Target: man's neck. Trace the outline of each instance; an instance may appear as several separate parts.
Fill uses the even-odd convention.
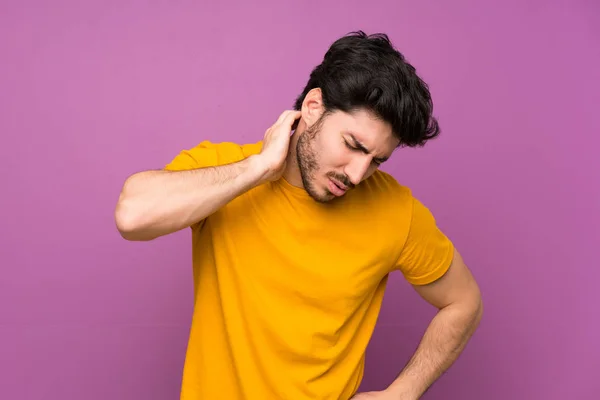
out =
[[[302,133],[299,126],[290,139],[290,143],[286,160],[286,165],[285,169],[283,173],[283,178],[289,183],[294,186],[298,187],[303,188],[303,184],[297,160],[296,154],[297,144],[299,137]]]

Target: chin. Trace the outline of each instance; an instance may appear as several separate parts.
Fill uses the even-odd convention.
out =
[[[328,189],[327,191],[326,185],[312,185],[306,189],[308,193],[312,199],[320,203],[328,203],[336,198]]]
[[[337,197],[333,195],[328,192],[326,192],[317,199],[316,200],[321,203],[328,203],[335,200],[336,198]]]
[[[343,197],[343,195],[336,195],[329,190],[328,188],[328,184],[321,184],[323,185],[319,185],[319,189],[318,193],[312,192],[311,195],[315,200],[321,203],[327,203],[338,199],[339,198]]]
[[[305,189],[312,199],[320,203],[327,203],[336,200],[337,196],[329,189],[329,183],[330,179],[325,176],[320,179],[316,179],[314,175],[310,177],[306,175],[302,175],[303,184]]]

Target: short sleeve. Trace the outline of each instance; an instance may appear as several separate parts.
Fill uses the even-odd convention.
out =
[[[253,154],[259,153],[261,148],[261,143],[256,143],[241,145],[229,142],[214,143],[209,141],[204,141],[190,149],[183,150],[175,156],[173,160],[163,168],[170,171],[179,171],[218,166],[227,164],[239,161]]]
[[[412,214],[408,234],[401,252],[394,269],[400,270],[408,282],[414,285],[424,285],[432,282],[443,276],[450,266],[454,255],[454,246],[447,236],[439,229],[431,212],[418,199],[412,198]]]

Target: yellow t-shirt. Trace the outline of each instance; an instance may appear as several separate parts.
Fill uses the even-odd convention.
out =
[[[326,204],[316,202],[302,189],[291,185],[285,180],[263,184],[241,195],[207,218],[192,227],[193,259],[195,304],[184,369],[181,392],[181,400],[254,400],[349,399],[357,390],[363,376],[365,351],[376,323],[389,273],[399,270],[411,284],[421,285],[434,281],[445,273],[453,256],[453,243],[438,229],[431,213],[389,174],[378,171],[343,197]],[[165,169],[184,170],[232,163],[259,152],[262,144],[213,143],[206,141],[189,150],[182,151]]]

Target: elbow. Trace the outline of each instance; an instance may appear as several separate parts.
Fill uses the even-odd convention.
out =
[[[115,216],[115,220],[117,228],[122,238],[129,241],[150,241],[156,238],[155,236],[151,236],[136,220],[135,216],[126,214],[122,211],[118,211]]]
[[[131,207],[124,201],[119,200],[115,212],[115,221],[117,229],[122,237],[123,238],[130,241],[136,241],[141,240],[140,233],[140,225],[137,217]]]
[[[120,196],[116,206],[114,216],[117,229],[123,239],[130,241],[146,241],[154,239],[146,235],[142,222],[142,216],[134,201],[128,197],[125,187]]]
[[[455,303],[460,310],[464,323],[471,328],[468,328],[473,332],[478,329],[483,317],[484,307],[481,295],[478,289],[470,292],[469,295],[465,295],[459,302]]]
[[[474,308],[473,315],[473,325],[474,329],[477,329],[483,317],[484,308],[483,305],[483,301],[480,294],[479,294],[474,302],[473,310]]]

